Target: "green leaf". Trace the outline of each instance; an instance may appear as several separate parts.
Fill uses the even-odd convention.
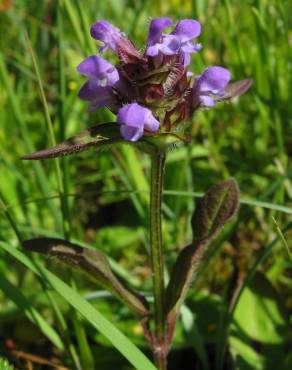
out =
[[[68,139],[62,143],[55,146],[49,149],[39,151],[23,156],[22,159],[27,160],[37,160],[58,157],[64,156],[87,150],[91,148],[100,149],[110,145],[125,141],[121,136],[119,126],[117,123],[103,123],[105,124],[96,125]]]
[[[136,314],[140,316],[149,316],[148,303],[144,297],[126,287],[116,276],[111,270],[109,262],[104,254],[97,250],[87,248],[83,248],[76,244],[74,244],[62,239],[50,238],[38,238],[29,240],[23,242],[23,247],[27,250],[42,253],[68,264],[74,268],[78,268],[93,278],[106,289],[112,292]]]
[[[169,325],[169,336],[171,337],[180,308],[186,296],[191,283],[194,281],[198,273],[199,267],[208,249],[210,242],[224,225],[237,211],[239,202],[239,192],[236,180],[230,179],[214,186],[209,189],[203,198],[199,201],[192,219],[193,237],[193,243],[181,250],[176,261],[171,274],[169,283],[166,292],[166,306],[167,318]]]
[[[145,147],[145,152],[151,153],[151,148],[153,151],[153,149],[160,152],[166,152],[174,150],[176,147],[184,143],[185,139],[182,137],[174,133],[160,133],[157,135],[149,136],[145,136],[138,142],[142,144],[144,143],[148,144],[146,148]]]
[[[116,349],[120,351],[137,370],[157,370],[155,367],[137,347],[96,309],[83,298],[73,289],[63,281],[52,273],[40,265],[37,265],[23,253],[19,250],[8,245],[6,243],[0,242],[0,247],[36,274],[42,277],[46,281],[73,307],[95,328],[111,342]]]
[[[273,286],[263,274],[257,272],[249,287],[245,289],[235,310],[233,322],[231,329],[230,342],[232,352],[235,358],[237,369],[242,370],[251,370],[255,369],[262,370],[272,370],[278,368],[282,370],[287,370],[292,368],[292,358],[289,359],[287,348],[289,333],[291,333],[291,328],[278,295]]]
[[[0,370],[13,370],[13,367],[9,364],[7,360],[3,358],[0,358]]]
[[[204,343],[202,336],[198,327],[197,322],[198,317],[189,308],[182,304],[181,311],[181,319],[185,334],[186,338],[187,338],[189,343],[191,343],[195,350],[197,355],[199,358],[201,363],[204,370],[208,370],[210,369],[207,352]]]

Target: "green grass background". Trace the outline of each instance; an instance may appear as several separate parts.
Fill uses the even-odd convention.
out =
[[[177,331],[173,352],[193,347],[190,369],[222,369],[224,365],[236,369],[258,369],[291,368],[291,319],[292,307],[291,262],[286,247],[291,248],[292,195],[291,168],[292,139],[291,108],[291,30],[289,1],[207,0],[203,1],[163,0],[84,0],[36,1],[17,0],[0,3],[0,292],[0,354],[16,361],[4,343],[11,337],[19,349],[51,359],[55,352],[62,363],[74,369],[80,362],[83,369],[129,369],[133,368],[150,369],[136,346],[149,356],[139,326],[126,309],[82,275],[38,257],[32,260],[39,266],[44,266],[67,283],[67,287],[51,281],[42,269],[39,279],[24,255],[13,255],[21,240],[43,235],[67,237],[103,250],[111,257],[114,270],[131,285],[149,294],[151,290],[151,274],[148,261],[147,213],[149,184],[149,160],[132,148],[121,146],[105,152],[91,151],[58,161],[24,162],[19,159],[23,154],[51,146],[93,124],[112,120],[113,116],[106,109],[89,115],[85,102],[78,99],[77,92],[84,80],[76,71],[76,66],[86,57],[96,52],[96,45],[89,35],[90,25],[96,20],[107,19],[130,36],[139,49],[144,47],[150,17],[169,16],[174,19],[195,18],[202,22],[202,51],[193,57],[191,68],[198,75],[206,66],[219,65],[227,67],[232,73],[234,80],[250,77],[254,80],[251,90],[237,101],[197,113],[192,119],[192,143],[170,153],[167,161],[164,204],[164,239],[167,267],[171,268],[179,249],[191,240],[190,219],[198,193],[205,192],[210,185],[229,177],[236,177],[241,190],[242,203],[238,219],[227,227],[217,240],[214,254],[206,264],[186,303]],[[236,280],[244,283],[243,293],[235,310],[233,323],[228,334],[224,317],[230,292],[234,290]],[[107,340],[102,334],[100,317],[88,318],[86,300],[130,340],[133,349],[122,336],[114,343],[115,334],[106,326]],[[50,353],[42,352],[46,342],[52,343]],[[225,343],[228,349],[228,360],[223,360]],[[107,58],[114,62],[114,56],[108,51]]]

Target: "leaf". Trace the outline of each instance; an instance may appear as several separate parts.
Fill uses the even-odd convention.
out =
[[[205,255],[211,240],[214,238],[219,231],[237,211],[239,202],[239,190],[236,182],[233,178],[213,186],[209,189],[203,198],[199,201],[192,219],[193,237],[193,243],[181,250],[176,261],[171,274],[169,283],[166,292],[166,307],[167,319],[169,326],[169,338],[173,337],[172,336],[176,320],[181,306],[186,296],[188,290],[198,273],[199,267]]]
[[[203,338],[197,324],[198,317],[197,316],[197,311],[195,314],[186,306],[182,305],[181,312],[182,326],[183,324],[184,334],[188,342],[193,346],[200,361],[204,370],[209,370],[210,368],[207,352],[204,343]]]
[[[8,362],[9,361],[3,358],[0,358],[0,370],[13,370],[13,369],[12,365],[9,364]]]
[[[121,143],[135,146],[145,153],[152,153],[153,151],[166,151],[171,150],[177,146],[178,144],[182,142],[182,138],[175,134],[163,133],[159,133],[159,135],[144,135],[139,141],[135,142],[128,141],[123,138],[120,133],[120,126],[115,122],[108,123],[100,124],[91,127],[55,146],[51,148],[25,155],[20,158],[23,160],[39,160],[65,156],[91,149],[98,150],[116,144]]]
[[[0,247],[13,257],[47,282],[73,307],[95,328],[112,343],[115,348],[120,351],[125,358],[138,370],[157,370],[155,366],[150,361],[139,349],[108,320],[97,310],[74,290],[63,281],[55,275],[40,265],[35,263],[19,250],[5,243],[0,241]]]
[[[277,293],[272,285],[266,277],[261,273],[257,272],[254,278],[250,284],[244,291],[235,310],[232,327],[231,326],[230,344],[238,370],[250,370],[254,369],[265,370],[272,370],[277,368],[285,370],[291,369],[292,363],[292,358],[288,356],[289,350],[287,346],[289,342],[289,333],[291,333],[291,329],[289,321]]]
[[[207,239],[208,240],[215,236],[220,229],[237,211],[239,204],[239,191],[237,183],[234,179],[230,179],[211,187],[207,192],[203,198],[199,201],[192,219],[193,241],[197,244]]]
[[[230,83],[225,90],[225,91],[224,95],[217,97],[213,98],[217,101],[220,101],[229,100],[233,98],[238,97],[244,94],[251,86],[254,80],[250,79],[243,79],[245,80],[241,80]]]
[[[64,156],[72,154],[93,148],[98,149],[106,147],[116,143],[124,141],[120,133],[119,124],[111,122],[113,123],[106,123],[94,126],[68,139],[62,143],[57,145],[54,147],[29,154],[22,157],[23,160],[37,160],[58,157]]]
[[[104,254],[97,250],[87,248],[83,248],[76,244],[71,243],[65,240],[53,238],[39,238],[28,240],[23,242],[23,246],[26,250],[45,254],[73,267],[80,269],[94,279],[101,285],[113,293],[121,300],[136,314],[144,317],[149,315],[148,304],[144,297],[126,287],[116,276],[111,270],[109,262]]]

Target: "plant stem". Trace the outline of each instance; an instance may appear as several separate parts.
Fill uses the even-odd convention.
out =
[[[167,363],[166,362],[167,349],[165,347],[166,325],[164,308],[165,304],[164,265],[162,243],[161,220],[162,194],[165,163],[165,154],[163,153],[156,152],[151,154],[151,182],[150,205],[150,237],[151,259],[151,263],[153,279],[154,310],[155,324],[155,336],[154,351],[155,363],[159,370],[166,370]]]

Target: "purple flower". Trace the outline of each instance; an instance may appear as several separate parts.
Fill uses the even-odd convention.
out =
[[[113,86],[119,79],[119,74],[116,68],[110,63],[102,58],[95,55],[92,55],[79,64],[77,68],[78,72],[88,77],[91,81],[95,81],[98,86]]]
[[[218,66],[208,68],[197,78],[193,89],[194,105],[196,106],[198,105],[207,107],[211,107],[215,105],[214,97],[219,97],[223,95],[228,84],[231,78],[230,72],[226,69],[222,67]]]
[[[174,55],[178,51],[180,44],[179,39],[175,36],[164,34],[162,32],[164,29],[172,25],[172,20],[169,18],[156,18],[151,21],[149,28],[149,33],[147,42],[147,46],[145,54],[152,57],[157,56],[160,52],[165,55]]]
[[[152,132],[156,132],[158,129],[160,124],[158,120],[155,118],[150,110],[136,103],[132,103],[124,106],[118,111],[117,117],[117,121],[121,126],[121,133],[124,139],[131,141],[137,141],[143,134],[145,129]]]
[[[109,22],[105,20],[104,20],[94,23],[91,27],[91,36],[95,39],[103,42],[104,46],[100,48],[100,52],[102,52],[108,49],[109,48],[116,52],[117,52],[117,46],[120,40],[123,36],[123,35],[119,29],[115,27]]]
[[[162,38],[162,41],[151,46],[148,46],[146,53],[147,56],[157,56],[160,52],[165,55],[173,55],[177,53],[179,49],[180,45],[179,39],[175,36],[171,35],[167,35]]]
[[[185,67],[190,63],[190,53],[198,52],[201,48],[201,45],[193,43],[192,39],[198,37],[201,31],[201,26],[199,22],[194,20],[186,19],[178,22],[174,30],[169,34],[162,34],[163,29],[173,24],[170,18],[156,18],[151,21],[149,29],[149,33],[146,52],[145,55],[155,57],[160,53],[164,55],[173,55],[179,52],[183,58]]]
[[[105,107],[109,108],[112,112],[116,112],[118,110],[119,106],[117,98],[113,91],[110,87],[106,86],[102,86],[98,88],[97,88],[94,95],[92,95],[90,99],[84,99],[86,100],[90,100],[89,106],[88,107],[88,111],[91,112],[95,111],[99,108]]]
[[[79,64],[77,68],[78,72],[88,77],[88,81],[82,86],[79,92],[79,98],[90,101],[89,111],[97,110],[95,109],[106,106],[113,110],[115,109],[117,102],[116,96],[115,96],[111,87],[115,85],[119,80],[119,74],[117,70],[113,65],[102,58],[94,55],[84,60],[84,61]]]
[[[171,19],[166,17],[161,17],[163,18],[156,18],[151,21],[149,28],[149,33],[147,43],[148,46],[153,45],[160,42],[160,40],[162,36],[162,32],[165,28],[170,27],[173,23]]]
[[[199,36],[201,32],[201,26],[199,22],[195,20],[188,19],[184,19],[184,20],[179,21],[176,25],[175,29],[170,33],[179,37],[181,42],[185,43]]]
[[[178,22],[172,34],[177,36],[180,40],[181,45],[180,46],[180,54],[183,58],[185,67],[190,64],[190,53],[197,53],[202,47],[202,45],[198,43],[194,43],[191,39],[198,37],[201,32],[201,26],[199,22],[195,20],[186,19]]]
[[[165,55],[171,55],[175,54],[179,47],[179,40],[175,37],[168,35],[163,34],[162,31],[166,28],[172,25],[172,20],[169,18],[156,18],[151,21],[149,28],[149,33],[147,43],[146,56],[157,56],[160,52]]]

